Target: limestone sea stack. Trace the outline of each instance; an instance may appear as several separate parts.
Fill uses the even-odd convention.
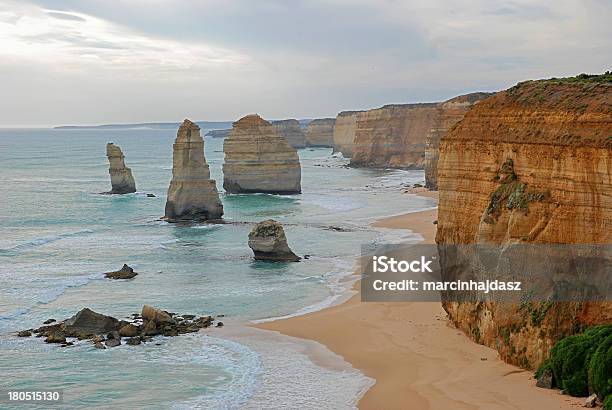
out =
[[[295,262],[299,261],[301,258],[294,254],[288,245],[284,230],[281,224],[274,220],[267,220],[257,224],[249,234],[248,246],[253,250],[255,260]]]
[[[225,162],[223,166],[224,180],[223,186],[227,193],[259,193],[282,194],[295,194],[301,192],[301,168],[299,159],[296,149],[292,147],[286,139],[276,133],[271,123],[263,119],[258,114],[252,114],[244,117],[234,123],[232,130],[224,142]]]
[[[333,133],[335,122],[335,118],[324,118],[322,119],[316,119],[308,123],[306,131],[306,145],[313,147],[334,147],[333,138]]]
[[[124,156],[120,147],[111,142],[107,144],[106,148],[107,156],[109,163],[109,172],[111,180],[111,189],[110,194],[124,194],[136,192],[136,185],[130,168],[125,165]]]
[[[360,114],[360,111],[343,111],[338,114],[335,123],[333,131],[333,146],[335,152],[341,152],[345,158],[351,158],[352,154],[358,115]]]
[[[272,124],[277,133],[286,139],[292,147],[297,148],[303,148],[306,146],[306,142],[305,135],[300,126],[299,122],[295,119],[289,119],[285,120],[273,121]]]
[[[173,148],[173,162],[172,179],[168,191],[164,220],[171,222],[187,220],[202,221],[218,219],[223,216],[223,206],[220,200],[215,181],[210,178],[210,172],[204,156],[204,141],[200,134],[200,127],[186,118],[179,128]]]
[[[437,169],[439,154],[439,145],[441,140],[452,127],[463,118],[473,105],[492,95],[492,93],[478,92],[456,97],[441,103],[438,108],[438,114],[432,127],[427,134],[425,139],[424,160],[423,165],[425,172],[425,186],[432,190],[437,190]]]
[[[604,78],[582,75],[574,78],[528,81],[496,94],[475,105],[441,141],[438,168],[439,206],[436,242],[441,250],[456,245],[486,245],[497,252],[538,244],[536,259],[554,263],[567,261],[574,269],[559,269],[564,275],[561,289],[573,290],[574,279],[583,281],[594,295],[610,285],[610,270],[602,281],[595,270],[587,270],[584,277],[575,278],[577,268],[592,260],[604,268],[612,263],[609,248],[612,237],[612,85]],[[526,299],[519,303],[459,302],[444,295],[443,306],[453,323],[476,341],[498,350],[503,360],[533,370],[545,359],[556,340],[591,326],[612,323],[612,303],[587,300],[557,303],[546,298]],[[460,265],[448,252],[441,253],[440,261],[442,280],[472,279],[481,282],[484,271],[470,270],[482,260],[466,252]],[[599,247],[608,251],[596,258],[584,257],[578,252]],[[502,256],[494,253],[486,257],[496,266],[502,266]],[[550,259],[550,248],[559,249]]]

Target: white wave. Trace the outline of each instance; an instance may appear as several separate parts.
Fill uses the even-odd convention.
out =
[[[75,237],[88,235],[94,233],[94,231],[90,229],[81,230],[54,235],[47,236],[35,238],[30,240],[5,249],[0,249],[0,254],[7,252],[17,252],[26,250],[47,244],[61,240],[65,238]]]
[[[358,280],[358,275],[353,275],[356,265],[354,261],[357,257],[357,255],[347,258],[354,262],[348,262],[346,258],[334,258],[334,269],[327,273],[318,277],[322,279],[329,290],[330,294],[325,299],[310,305],[301,308],[294,312],[281,316],[258,319],[250,321],[253,323],[263,323],[283,319],[300,316],[340,304],[347,300],[355,293],[352,289],[352,285]],[[311,276],[303,279],[311,279],[316,277]]]
[[[231,375],[231,379],[228,384],[223,384],[223,390],[213,389],[210,393],[173,404],[172,408],[177,410],[198,409],[233,409],[242,408],[254,393],[257,387],[257,381],[261,371],[261,364],[259,355],[247,347],[235,341],[213,337],[206,336],[203,349],[199,344],[188,343],[192,348],[192,352],[187,352],[183,348],[177,356],[166,357],[174,364],[186,361],[207,364],[213,364]],[[190,336],[194,338],[198,336]]]

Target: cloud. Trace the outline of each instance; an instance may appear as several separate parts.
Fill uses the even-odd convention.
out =
[[[248,57],[224,48],[201,42],[185,42],[143,34],[124,26],[82,13],[51,10],[24,3],[5,2],[0,5],[0,53],[4,61],[13,63],[52,64],[56,70],[87,70],[94,66],[116,70],[121,69],[128,71],[153,69],[160,66],[165,71],[173,68],[179,70],[194,67],[210,67],[246,64]]]
[[[612,11],[605,0],[509,0],[502,3],[485,0],[430,0],[426,1],[390,0],[87,0],[33,0],[19,3],[0,0],[0,70],[3,74],[5,102],[0,99],[0,124],[14,123],[22,114],[17,106],[37,108],[41,122],[107,122],[181,119],[191,111],[197,118],[234,119],[248,112],[259,112],[270,118],[328,116],[345,109],[363,109],[393,102],[437,101],[470,91],[502,89],[526,79],[571,75],[583,72],[601,72],[609,68]],[[23,95],[23,89],[36,90],[36,100]],[[113,105],[100,110],[102,103]]]

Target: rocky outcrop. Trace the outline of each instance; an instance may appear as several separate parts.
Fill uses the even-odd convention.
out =
[[[72,317],[64,321],[34,329],[25,330],[18,332],[18,337],[29,337],[34,333],[38,337],[46,337],[45,342],[61,344],[63,346],[72,346],[77,340],[90,340],[94,348],[101,349],[120,346],[122,338],[127,338],[127,345],[139,345],[144,342],[151,341],[153,336],[160,335],[168,337],[189,333],[197,332],[201,329],[212,326],[215,320],[212,316],[178,315],[148,305],[144,305],[140,314],[133,314],[131,322],[118,319],[95,312],[88,308],[84,308]],[[217,321],[217,327],[223,327],[223,322]],[[73,341],[67,341],[67,337],[73,339]]]
[[[437,190],[437,167],[439,156],[439,147],[440,141],[452,127],[464,117],[467,111],[471,109],[473,105],[492,95],[491,93],[477,92],[453,98],[440,104],[438,108],[438,115],[432,127],[427,134],[425,141],[425,145],[423,166],[425,171],[425,186],[432,190]]]
[[[124,264],[122,268],[120,270],[111,272],[107,272],[103,275],[107,278],[112,279],[129,279],[133,278],[139,274],[135,272],[134,271],[134,270],[126,264]]]
[[[313,147],[334,147],[333,136],[335,122],[335,118],[324,118],[322,119],[315,119],[308,123],[306,130],[306,145]]]
[[[444,134],[448,128],[461,119],[473,103],[484,97],[486,93],[475,93],[457,97],[442,103],[392,104],[358,114],[351,162],[351,166],[362,167],[375,167],[417,169],[423,169],[425,162],[426,139],[429,135],[432,142],[430,150],[435,149],[435,140]]]
[[[136,185],[130,168],[126,167],[124,159],[125,158],[120,147],[111,142],[107,144],[106,148],[107,156],[109,163],[109,172],[111,180],[111,188],[110,194],[124,194],[136,192]]]
[[[526,82],[494,95],[476,105],[441,141],[438,168],[439,203],[438,226],[436,241],[441,249],[446,245],[485,244],[502,249],[520,244],[612,244],[612,88],[611,84],[574,79]],[[480,343],[497,349],[504,360],[526,368],[534,368],[540,364],[556,341],[585,327],[600,323],[612,323],[612,302],[566,302],[560,303],[523,301],[519,304],[484,302],[458,302],[445,297],[443,305],[454,324]],[[458,267],[449,255],[441,254],[442,279],[459,278],[476,260],[468,255],[465,264]],[[571,263],[573,255],[565,255]]]
[[[272,220],[267,220],[257,224],[249,234],[248,245],[253,251],[255,260],[273,261],[296,262],[301,258],[294,254],[288,246],[286,237],[282,225],[276,221]]]
[[[335,152],[341,152],[345,158],[351,158],[353,150],[354,139],[357,126],[357,119],[361,111],[344,111],[337,115],[333,131],[333,144]]]
[[[301,170],[299,158],[296,149],[290,146],[286,139],[276,133],[271,123],[267,122],[255,113],[244,117],[233,124],[232,130],[224,142],[225,161],[223,166],[224,180],[223,186],[227,193],[254,193],[293,194],[301,192]]]
[[[280,136],[284,137],[293,148],[304,148],[306,145],[306,139],[305,135],[300,126],[299,120],[291,119],[275,121],[273,121],[272,124],[275,130]]]
[[[200,127],[186,118],[179,128],[173,148],[173,162],[172,179],[168,191],[164,219],[170,222],[189,220],[201,221],[219,219],[223,214],[223,207],[218,194],[215,181],[210,178],[210,172],[204,156],[204,141],[200,134]]]

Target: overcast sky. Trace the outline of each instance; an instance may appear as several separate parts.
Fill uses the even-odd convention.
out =
[[[333,116],[340,110],[371,108],[389,103],[439,101],[467,92],[502,90],[521,80],[565,76],[585,72],[602,72],[612,67],[612,8],[609,0],[506,0],[429,0],[425,1],[379,0],[56,0],[0,1],[0,127],[129,122],[179,121],[186,117],[198,120],[233,120],[253,111],[269,119]]]

